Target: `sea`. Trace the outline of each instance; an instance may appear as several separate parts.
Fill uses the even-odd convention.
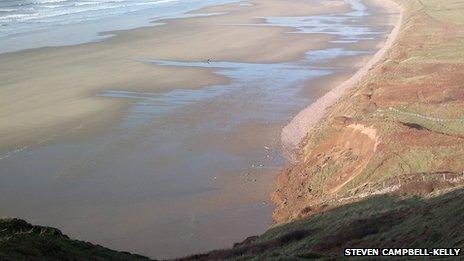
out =
[[[109,32],[153,25],[163,19],[184,17],[190,11],[213,5],[235,2],[238,0],[0,0],[0,53],[5,53],[50,46],[60,46],[80,44],[88,42],[104,40],[112,36]],[[212,15],[210,14],[196,14],[200,15]]]

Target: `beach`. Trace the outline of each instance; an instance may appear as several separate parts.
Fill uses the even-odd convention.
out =
[[[21,217],[29,221],[54,225],[73,237],[117,249],[135,252],[156,258],[170,258],[228,246],[249,236],[263,232],[273,224],[272,216],[273,206],[268,197],[274,186],[276,174],[286,163],[281,146],[281,130],[297,113],[364,67],[387,41],[387,37],[397,21],[398,14],[375,1],[310,1],[254,0],[213,6],[190,12],[178,19],[156,20],[153,26],[102,33],[113,36],[102,41],[59,47],[47,47],[0,54],[0,191],[2,215]]]
[[[122,107],[113,101],[101,100],[93,96],[110,86],[112,89],[147,90],[155,89],[160,91],[178,88],[195,88],[222,83],[227,80],[205,70],[185,69],[176,70],[177,77],[172,77],[172,70],[168,68],[159,68],[155,73],[150,67],[135,61],[139,58],[152,58],[178,60],[205,61],[213,56],[218,60],[257,62],[268,62],[287,61],[300,57],[313,45],[317,45],[317,40],[299,35],[286,36],[293,39],[276,38],[287,30],[283,28],[271,28],[239,26],[233,26],[234,23],[252,23],[260,15],[257,10],[274,15],[280,6],[271,6],[269,11],[255,8],[256,13],[250,13],[248,21],[236,15],[231,16],[175,20],[164,26],[120,32],[116,36],[105,42],[85,44],[67,48],[48,48],[4,55],[2,60],[9,61],[0,65],[2,83],[2,122],[1,139],[2,148],[15,149],[20,144],[29,144],[54,131],[54,127],[62,130],[71,122],[96,117],[95,113],[106,113],[101,117],[107,119]],[[293,5],[284,5],[302,12],[310,13],[311,8],[300,1]],[[234,9],[234,5],[201,11],[204,12],[219,12],[225,8]],[[232,26],[215,26],[222,23],[228,23]],[[294,42],[290,49],[287,45],[289,41]],[[286,50],[283,52],[275,52],[276,49]],[[205,24],[208,19],[217,19]],[[47,95],[36,95],[39,93],[47,93]],[[22,99],[16,99],[20,94]],[[16,68],[23,68],[19,72]],[[27,128],[23,127],[27,121]]]

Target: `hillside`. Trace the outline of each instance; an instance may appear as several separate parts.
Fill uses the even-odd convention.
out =
[[[405,10],[403,23],[398,39],[382,61],[371,69],[367,76],[354,88],[349,91],[333,106],[329,108],[325,118],[317,123],[309,132],[302,145],[298,163],[291,166],[279,175],[277,189],[272,197],[277,206],[274,216],[278,222],[285,222],[311,215],[326,204],[337,204],[370,195],[396,191],[412,195],[424,194],[446,188],[461,186],[464,179],[464,72],[464,1],[450,1],[415,0],[401,2]]]
[[[382,248],[409,247],[424,248],[422,247],[464,248],[463,222],[464,214],[460,207],[464,204],[464,191],[460,189],[435,197],[428,198],[412,197],[406,197],[395,195],[379,195],[354,203],[332,208],[308,218],[303,219],[273,228],[258,237],[252,237],[230,249],[214,251],[208,254],[191,256],[183,260],[220,260],[224,259],[241,260],[306,260],[315,258],[330,259],[341,255],[344,248],[369,247]]]
[[[124,252],[115,251],[96,245],[86,242],[71,239],[55,228],[38,226],[34,226],[20,219],[0,219],[0,260],[151,260],[145,257]]]

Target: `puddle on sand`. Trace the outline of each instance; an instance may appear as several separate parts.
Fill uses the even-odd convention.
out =
[[[302,87],[301,83],[310,79],[332,74],[337,71],[336,67],[330,67],[318,66],[318,63],[326,63],[335,58],[367,54],[371,51],[352,51],[341,48],[331,48],[306,52],[306,58],[300,61],[285,63],[266,64],[217,61],[201,62],[191,62],[160,60],[142,60],[143,62],[150,63],[156,66],[214,68],[214,73],[232,79],[232,83],[225,85],[217,85],[199,89],[176,89],[163,93],[135,92],[131,91],[109,90],[100,95],[106,97],[128,99],[134,101],[130,107],[130,112],[121,125],[125,127],[152,121],[157,116],[193,103],[202,101],[223,95],[237,96],[238,92],[244,93],[235,99],[247,100],[253,97],[253,103],[240,104],[240,100],[236,102],[241,107],[252,106],[249,111],[254,113],[242,115],[238,114],[229,124],[237,124],[251,120],[257,120],[282,123],[288,120],[290,111],[294,111],[311,100],[306,97],[297,96]]]
[[[287,33],[312,34],[328,34],[337,36],[339,39],[328,42],[333,43],[355,43],[364,40],[373,40],[380,35],[385,33],[383,28],[375,28],[363,24],[363,19],[370,15],[366,7],[361,0],[345,0],[351,7],[351,11],[344,13],[337,13],[326,15],[282,17],[261,17],[266,21],[262,24],[227,24],[230,25],[277,26],[282,27],[289,27],[295,30]]]
[[[253,120],[272,122],[282,122],[289,118],[288,109],[281,107],[282,102],[286,102],[291,111],[297,108],[291,108],[306,103],[309,99],[293,99],[296,93],[301,90],[301,83],[312,78],[328,75],[332,73],[332,68],[312,68],[308,65],[287,63],[277,64],[262,64],[227,62],[188,62],[155,60],[151,61],[144,60],[157,66],[190,67],[213,68],[216,74],[227,77],[234,81],[226,85],[219,85],[198,89],[177,89],[164,93],[143,93],[111,90],[103,92],[102,96],[108,97],[129,99],[135,101],[130,107],[130,112],[126,117],[123,126],[129,126],[149,122],[158,116],[193,103],[197,103],[222,96],[221,99],[227,99],[229,105],[234,106],[241,111],[249,110],[249,113],[237,114],[228,121],[228,125],[234,125]],[[249,103],[251,98],[253,102]]]

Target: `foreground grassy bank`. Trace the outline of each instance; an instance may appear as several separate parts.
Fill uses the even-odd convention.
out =
[[[0,219],[0,260],[150,260],[142,256],[112,250],[86,242],[71,239],[55,228],[38,226],[31,225],[25,221],[18,219]]]
[[[228,250],[219,250],[206,254],[189,257],[185,260],[216,260],[227,259],[250,260],[305,260],[315,258],[330,259],[341,255],[344,248],[359,247],[393,248],[398,247],[415,247],[420,248],[429,247],[464,248],[464,222],[464,212],[460,209],[464,202],[464,190],[460,189],[433,198],[407,197],[386,194],[368,198],[358,202],[341,206],[316,214],[311,217],[276,227],[257,237],[250,238]]]

